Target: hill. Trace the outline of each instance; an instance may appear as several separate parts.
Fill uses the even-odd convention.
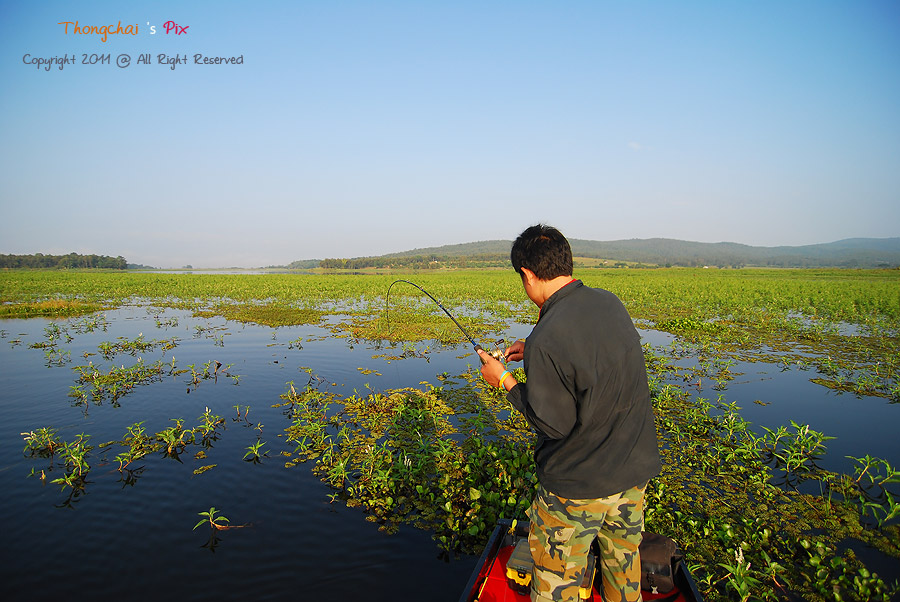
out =
[[[727,242],[713,243],[702,243],[668,239],[657,238],[653,239],[636,239],[606,242],[577,240],[572,242],[573,253],[578,256],[607,258],[618,260],[664,265],[738,267],[750,266],[875,268],[896,267],[900,264],[900,238],[875,239],[869,238],[856,238],[821,244],[797,246],[759,247]]]
[[[900,238],[855,238],[813,245],[766,247],[727,242],[707,243],[661,238],[610,241],[570,240],[575,258],[588,258],[605,261],[612,266],[630,263],[659,266],[775,267],[895,268],[900,266]],[[512,240],[489,240],[436,247],[420,248],[374,257],[364,257],[348,259],[326,259],[318,262],[319,267],[330,268],[402,267],[423,268],[450,267],[482,267],[507,265]],[[293,263],[308,265],[316,260]]]

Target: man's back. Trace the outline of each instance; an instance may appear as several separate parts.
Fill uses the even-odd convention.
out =
[[[539,434],[535,455],[540,482],[559,496],[581,499],[606,496],[645,482],[660,471],[655,427],[640,338],[625,308],[614,294],[602,289],[593,289],[575,281],[561,289],[543,304],[539,321],[526,341],[524,362],[528,380],[520,394],[525,413]]]

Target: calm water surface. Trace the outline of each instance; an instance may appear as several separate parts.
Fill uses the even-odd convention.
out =
[[[0,482],[4,522],[0,590],[3,600],[149,598],[283,600],[457,600],[477,559],[473,555],[443,561],[429,533],[405,526],[395,535],[384,535],[358,511],[329,503],[329,489],[310,473],[311,464],[286,469],[280,452],[294,449],[282,437],[289,420],[274,407],[292,380],[299,390],[308,382],[307,367],[323,380],[321,387],[348,395],[367,386],[377,390],[420,385],[442,373],[459,374],[478,360],[468,347],[433,350],[426,357],[390,361],[377,356],[390,351],[336,336],[320,327],[264,327],[191,317],[189,312],[130,307],[104,313],[106,327],[84,332],[84,318],[51,322],[43,319],[0,321]],[[809,382],[813,374],[757,363],[732,367],[742,374],[723,393],[728,401],[737,401],[746,420],[773,428],[796,420],[835,437],[823,462],[826,467],[847,470],[845,455],[873,454],[900,465],[900,447],[893,432],[898,408],[882,399],[840,395]],[[93,450],[86,494],[67,502],[68,492],[27,475],[48,465],[48,461],[24,457],[22,433],[42,427],[55,427],[66,442],[80,433],[90,434],[92,445],[123,438],[129,425],[142,421],[148,434],[164,430],[178,417],[192,428],[206,408],[226,419],[226,428],[205,459],[195,459],[195,445],[177,461],[152,455],[137,463],[145,467],[131,484],[123,482],[112,458],[122,449]],[[107,361],[98,351],[99,344],[142,335],[145,340],[176,339],[176,348],[139,353],[146,362],[175,360],[179,369],[218,360],[240,379],[222,377],[191,387],[188,373],[137,387],[114,407],[109,402],[80,408],[68,394],[77,374],[72,367],[92,363],[106,373],[111,365],[133,365],[138,358],[122,353]],[[207,527],[192,530],[199,514],[213,506],[241,528],[219,532],[214,542]],[[58,361],[48,363],[44,351],[29,346],[46,340],[53,323],[74,337],[57,341]],[[269,454],[258,465],[241,459],[259,434]],[[643,330],[643,339],[657,346],[669,345],[671,335]],[[507,331],[508,338],[525,337],[531,328],[517,325]],[[248,421],[238,421],[235,406],[249,407]],[[898,569],[893,561],[878,569],[884,577]],[[192,471],[210,463],[217,467],[197,476]],[[720,392],[700,392],[713,400]]]

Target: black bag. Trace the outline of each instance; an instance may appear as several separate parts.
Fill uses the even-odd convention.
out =
[[[674,574],[678,563],[682,557],[675,542],[666,536],[645,532],[642,535],[642,541],[639,547],[639,552],[641,564],[641,589],[655,594],[660,593],[669,593],[674,587]]]

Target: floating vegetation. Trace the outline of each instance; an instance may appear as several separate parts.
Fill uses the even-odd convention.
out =
[[[260,463],[262,458],[266,456],[268,452],[266,451],[262,451],[262,448],[266,443],[257,437],[257,441],[246,448],[247,450],[243,457],[244,461],[255,463]]]
[[[355,337],[370,341],[415,342],[431,340],[447,345],[454,345],[469,341],[454,323],[446,319],[446,315],[426,305],[417,309],[405,308],[392,308],[390,319],[385,315],[358,315],[348,324],[341,324]],[[458,320],[472,336],[479,339],[497,331],[498,324],[484,318],[480,319],[468,316],[460,316]]]
[[[199,435],[199,445],[205,449],[211,448],[220,435],[219,427],[224,428],[225,423],[225,419],[220,416],[213,414],[207,406],[204,412],[200,417],[201,422],[194,430],[195,435]],[[205,452],[198,452],[198,458],[205,458]]]
[[[217,511],[215,507],[211,507],[209,511],[197,513],[203,518],[194,526],[194,530],[203,525],[208,523],[211,531],[209,541],[204,546],[214,552],[220,540],[216,535],[216,531],[226,528],[222,523],[228,523],[229,519],[223,516],[217,516]]]
[[[91,467],[87,460],[89,454],[94,447],[89,444],[90,436],[83,433],[76,436],[74,441],[68,442],[61,440],[57,435],[57,430],[44,427],[25,433],[21,433],[25,442],[24,453],[29,457],[51,459],[51,464],[37,473],[33,467],[29,476],[38,476],[43,483],[48,477],[47,473],[53,471],[54,466],[63,473],[60,477],[51,480],[51,483],[60,485],[64,491],[67,486],[72,490],[63,505],[70,505],[74,499],[83,494],[87,483],[87,477]]]
[[[207,523],[210,528],[210,539],[202,546],[214,553],[221,540],[218,536],[219,531],[244,528],[250,526],[249,524],[239,525],[224,524],[231,522],[228,518],[218,513],[219,512],[215,507],[211,507],[208,511],[198,513],[199,516],[204,517],[192,528],[195,530]]]
[[[215,507],[211,507],[208,511],[198,513],[198,516],[205,517],[194,526],[194,530],[203,525],[208,523],[211,529],[216,530],[221,530],[227,528],[225,525],[221,524],[231,522],[226,516],[217,515],[217,511]]]
[[[250,406],[244,406],[236,405],[232,406],[236,411],[236,416],[232,418],[232,421],[239,424],[244,427],[261,429],[262,425],[260,424],[255,424],[249,420]]]
[[[247,323],[253,323],[273,327],[308,324],[316,324],[321,320],[325,312],[315,309],[286,306],[270,304],[265,305],[224,303],[209,309],[195,311],[194,315],[200,317],[222,316],[229,320]]]
[[[105,308],[97,303],[84,302],[78,300],[52,299],[39,301],[18,303],[0,303],[0,318],[67,317],[80,316],[93,313]]]
[[[33,431],[21,433],[26,444],[24,450],[28,457],[52,458],[55,454],[56,450],[61,447],[63,444],[57,434],[59,432],[55,429],[43,427]]]
[[[128,432],[119,445],[126,448],[126,450],[114,457],[118,464],[118,469],[120,472],[126,470],[132,463],[141,459],[158,449],[157,438],[146,435],[143,426],[143,422],[132,424],[128,428]]]
[[[134,339],[130,340],[125,337],[119,337],[115,343],[107,341],[101,343],[98,347],[100,354],[108,360],[119,354],[126,353],[133,356],[159,348],[165,351],[171,350],[177,346],[177,339],[159,340],[144,340],[142,332]]]
[[[399,360],[409,358],[421,358],[428,361],[431,349],[431,345],[424,345],[411,342],[405,342],[401,344],[390,344],[389,349],[394,353],[383,353],[373,355],[373,358],[380,358],[389,362],[393,360]]]
[[[765,429],[766,435],[757,436],[737,412],[739,408],[720,399],[716,404],[692,397],[674,385],[656,385],[653,392],[663,456],[663,475],[652,481],[647,493],[646,528],[665,532],[677,540],[691,563],[691,570],[708,599],[726,599],[730,590],[743,591],[746,585],[756,598],[790,591],[841,596],[844,600],[889,600],[899,589],[866,570],[850,549],[838,552],[846,541],[859,541],[892,556],[900,556],[898,524],[879,531],[868,528],[862,519],[867,508],[859,504],[859,483],[850,476],[827,471],[816,464],[825,453],[825,442],[831,438],[793,421],[791,428]],[[720,563],[722,549],[745,556],[747,564],[735,572],[735,565]],[[824,495],[801,494],[817,483]]]
[[[224,365],[220,362],[216,360],[211,360],[206,362],[202,365],[202,369],[198,370],[195,364],[188,365],[186,369],[177,369],[175,366],[175,360],[173,356],[170,368],[170,374],[177,375],[190,373],[188,392],[195,390],[203,380],[211,380],[218,382],[219,374],[224,378],[230,378],[235,385],[239,384],[240,375],[229,372],[233,364]]]
[[[145,363],[140,357],[137,362],[126,368],[123,364],[119,367],[113,366],[105,373],[91,363],[86,366],[77,366],[73,368],[78,374],[75,385],[70,388],[69,396],[75,398],[75,405],[85,406],[89,403],[99,405],[106,401],[112,402],[113,406],[118,406],[120,398],[129,393],[137,386],[144,385],[161,379],[164,375],[164,364],[160,361]]]
[[[134,485],[144,466],[134,468],[134,464],[155,453],[159,453],[161,457],[182,462],[181,456],[189,446],[201,447],[195,458],[199,460],[206,457],[205,451],[211,449],[225,427],[225,419],[206,408],[196,427],[186,428],[182,418],[172,419],[173,425],[153,434],[147,432],[142,421],[128,426],[125,435],[121,440],[105,442],[97,447],[101,450],[122,450],[113,457],[124,484]],[[27,457],[45,459],[50,461],[45,467],[37,470],[33,467],[30,476],[39,476],[42,481],[59,471],[64,474],[50,482],[72,490],[68,502],[84,492],[91,466],[88,460],[95,446],[89,444],[90,435],[78,434],[73,442],[61,440],[56,429],[44,427],[22,434],[25,444],[24,453]],[[194,471],[195,476],[214,468],[214,464],[200,467]]]
[[[57,346],[62,342],[69,343],[74,339],[67,329],[58,325],[57,323],[51,322],[44,330],[45,336],[44,340],[30,344],[29,348],[43,350],[47,367],[62,366],[71,361],[71,351],[63,349]]]
[[[68,321],[68,328],[73,332],[80,334],[89,333],[98,330],[106,331],[109,326],[109,322],[104,314],[94,313],[79,319],[73,319]]]
[[[896,270],[580,270],[586,284],[610,289],[624,301],[634,320],[675,337],[669,346],[644,346],[665,471],[647,487],[646,528],[671,535],[683,549],[707,600],[766,599],[799,595],[808,600],[888,600],[899,590],[865,566],[855,551],[870,547],[893,559],[900,558],[900,476],[891,461],[871,456],[852,457],[851,475],[822,468],[831,437],[810,427],[802,417],[786,426],[767,428],[749,424],[726,392],[750,362],[762,362],[782,371],[809,371],[809,381],[847,396],[900,400],[900,274]],[[271,450],[262,437],[262,425],[249,420],[249,406],[236,405],[232,422],[256,431],[231,461],[255,463],[280,453],[289,468],[305,463],[333,489],[329,499],[357,507],[387,532],[409,523],[432,531],[444,555],[479,549],[497,517],[521,518],[531,499],[535,480],[531,455],[532,433],[496,390],[484,387],[477,371],[437,377],[440,384],[342,396],[319,388],[326,382],[310,370],[310,381],[300,391],[291,383],[278,405],[286,415],[285,448]],[[366,343],[387,361],[430,357],[438,347],[464,342],[464,337],[429,301],[413,290],[392,298],[390,323],[384,314],[384,297],[394,275],[286,276],[234,276],[74,273],[0,273],[3,308],[41,303],[50,295],[100,308],[137,302],[147,307],[159,329],[179,326],[160,309],[177,307],[201,317],[267,325],[277,341],[281,325],[317,323],[353,345]],[[99,445],[101,458],[85,432],[66,442],[50,426],[24,433],[26,455],[36,463],[31,475],[60,485],[74,500],[85,491],[92,465],[106,461],[117,467],[123,485],[134,485],[152,456],[185,462],[198,478],[217,465],[206,457],[227,422],[207,410],[194,427],[177,418],[157,432],[145,431],[145,421],[132,425],[121,440]],[[525,298],[513,273],[461,271],[417,274],[415,278],[453,309],[466,330],[479,339],[537,319],[537,311]],[[237,384],[240,377],[215,360],[179,368],[172,364],[139,362],[131,367],[76,367],[75,404],[115,402],[138,385],[178,375],[193,392],[203,381],[224,376]],[[43,351],[48,366],[67,364],[72,334],[106,327],[105,318],[96,314],[48,324],[43,339],[28,346]],[[141,355],[168,344],[139,337],[108,342],[99,353]],[[195,327],[193,335],[223,347],[228,328],[206,324]],[[293,350],[322,339],[296,337],[286,345]],[[1,334],[15,348],[26,335]],[[753,403],[763,407],[772,401],[754,393]],[[138,289],[145,297],[129,298]]]
[[[297,446],[285,466],[314,461],[314,471],[336,490],[335,496],[344,499],[348,505],[364,509],[370,519],[381,524],[382,530],[393,531],[404,521],[434,531],[437,542],[445,554],[476,550],[493,528],[498,517],[519,517],[530,504],[536,482],[528,442],[533,438],[524,422],[511,416],[505,419],[482,404],[474,399],[481,397],[481,385],[472,373],[466,385],[453,391],[441,388],[407,389],[342,398],[310,386],[298,393],[293,385],[281,398],[291,425],[286,429],[287,440]],[[502,404],[498,395],[487,402],[499,409]]]
[[[696,319],[688,317],[679,317],[660,321],[656,323],[656,328],[664,331],[682,334],[698,331],[709,333],[721,333],[728,327],[725,323],[700,321]]]
[[[670,534],[680,543],[709,599],[727,599],[730,591],[750,591],[755,596],[782,591],[818,592],[836,585],[843,599],[888,599],[899,590],[865,568],[850,550],[838,551],[846,540],[858,541],[898,556],[898,525],[886,525],[900,510],[887,486],[898,481],[898,473],[881,459],[862,459],[856,477],[825,471],[818,466],[830,437],[795,422],[759,437],[741,417],[735,402],[695,400],[684,389],[655,381],[653,394],[664,458],[664,473],[647,488],[646,528]],[[477,551],[499,517],[521,517],[530,503],[536,481],[532,457],[533,436],[493,389],[483,388],[474,372],[461,375],[462,385],[444,377],[444,387],[398,390],[344,398],[319,390],[312,384],[299,393],[291,382],[280,403],[291,423],[286,430],[288,441],[296,445],[285,466],[312,461],[314,472],[335,490],[330,498],[361,509],[387,532],[406,522],[432,531],[444,554]],[[828,498],[801,493],[800,485],[819,482]],[[865,527],[866,514],[880,519],[876,530]],[[723,548],[736,558],[737,564],[720,562]]]
[[[857,464],[852,482],[845,482],[848,491],[856,494],[856,498],[864,518],[870,515],[879,529],[883,529],[887,522],[892,520],[900,515],[900,496],[888,489],[888,485],[900,483],[900,472],[884,460],[867,455],[861,458],[849,457]]]

